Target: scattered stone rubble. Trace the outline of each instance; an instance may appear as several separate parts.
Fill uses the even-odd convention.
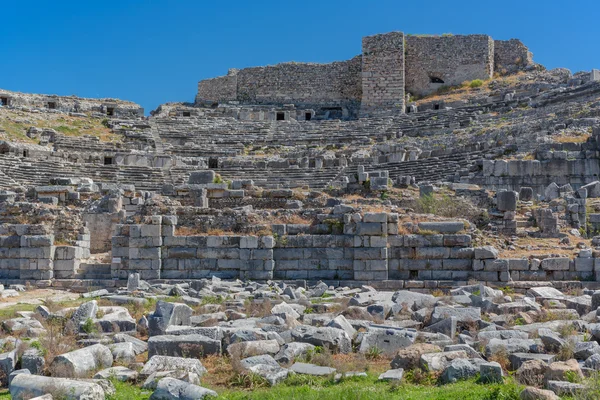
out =
[[[44,307],[3,322],[6,330],[14,335],[16,325],[40,325],[37,331],[20,331],[19,339],[4,338],[3,343],[12,340],[14,348],[30,347],[18,356],[15,350],[0,354],[0,365],[13,398],[47,394],[58,396],[65,387],[73,388],[73,399],[103,399],[115,390],[108,380],[114,379],[139,385],[154,392],[151,398],[201,398],[216,396],[215,392],[200,385],[207,372],[201,361],[210,354],[227,355],[240,364],[239,371],[259,375],[272,386],[294,374],[343,377],[365,377],[364,370],[338,372],[335,364],[322,366],[311,363],[311,358],[319,352],[327,354],[386,354],[391,360],[389,370],[380,375],[379,380],[400,381],[408,370],[421,369],[437,376],[442,385],[478,375],[483,382],[501,382],[511,372],[519,383],[528,386],[520,396],[525,399],[570,394],[585,391],[587,387],[577,382],[600,371],[600,325],[597,308],[600,304],[600,291],[584,290],[577,293],[567,293],[548,286],[541,286],[518,293],[509,293],[480,284],[457,287],[440,296],[404,290],[383,291],[367,286],[356,288],[326,286],[321,282],[315,286],[293,285],[275,281],[264,283],[222,280],[217,278],[177,284],[149,284],[132,275],[130,280],[147,289],[120,288],[83,303],[75,309],[50,312]],[[156,302],[155,309],[143,317],[149,321],[149,339],[141,340],[136,337],[147,329],[142,322],[129,324],[130,314],[125,308],[109,330],[102,326],[100,313],[104,307],[97,307],[98,302],[105,303],[116,296]],[[80,348],[55,356],[49,366],[44,366],[44,357],[26,338],[38,338],[47,334],[45,326],[54,319],[63,319],[62,327],[75,331]],[[175,302],[164,302],[175,289],[181,294]],[[261,315],[249,316],[253,307],[261,304]],[[136,357],[148,350],[148,361],[140,363]],[[206,305],[199,315],[190,306]]]

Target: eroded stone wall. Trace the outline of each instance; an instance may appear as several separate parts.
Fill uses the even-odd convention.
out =
[[[236,100],[243,104],[273,104],[277,105],[292,104],[310,107],[316,105],[322,107],[344,107],[350,109],[356,109],[360,103],[362,90],[361,83],[361,57],[359,56],[350,60],[325,64],[303,63],[293,62],[264,67],[254,67],[232,72],[229,75],[200,82],[197,100],[208,101],[227,101]]]
[[[534,64],[533,59],[533,55],[525,45],[519,39],[511,39],[506,41],[498,40],[494,40],[494,67],[495,71],[503,74],[516,72]]]
[[[198,93],[196,99],[196,103],[209,102],[218,102],[233,101],[237,100],[237,87],[238,77],[237,79],[238,70],[234,69],[229,71],[228,75],[205,80],[200,81],[198,84]]]
[[[433,93],[442,87],[459,85],[464,82],[479,79],[485,80],[492,77],[494,69],[494,42],[490,36],[484,35],[451,35],[447,36],[407,36],[405,41],[406,51],[405,59],[406,67],[406,91],[414,95],[421,96]]]
[[[114,99],[97,99],[81,98],[74,96],[64,96],[37,94],[28,94],[8,91],[0,89],[0,101],[4,106],[15,107],[22,107],[53,110],[64,112],[83,113],[91,113],[104,114],[109,116],[135,118],[144,116],[144,109],[140,106],[132,102]]]
[[[365,116],[394,110],[403,114],[405,106],[405,78],[404,35],[401,31],[392,33],[376,35],[363,38],[362,77],[362,94],[361,115]]]

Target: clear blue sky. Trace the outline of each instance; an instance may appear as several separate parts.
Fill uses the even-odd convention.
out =
[[[0,36],[0,88],[16,91],[90,97],[115,97],[140,103],[147,112],[168,101],[193,101],[198,80],[226,74],[229,68],[265,65],[288,61],[325,62],[348,59],[361,53],[361,37],[395,30],[407,33],[458,34],[486,33],[497,39],[520,38],[534,53],[534,60],[550,68],[565,67],[575,72],[600,67],[600,22],[600,2],[596,0],[561,1],[557,0],[452,1],[346,0],[299,1],[183,0],[77,0],[3,0],[0,9],[2,24]]]

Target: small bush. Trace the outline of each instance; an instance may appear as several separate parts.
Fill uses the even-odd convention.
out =
[[[480,79],[476,79],[472,81],[471,81],[469,85],[470,88],[477,88],[482,86],[484,82]]]
[[[379,359],[383,352],[384,351],[380,349],[376,346],[370,348],[369,349],[366,354],[366,358],[370,360],[375,360]]]
[[[81,325],[81,330],[86,333],[89,334],[95,333],[98,330],[94,322],[91,318],[87,318],[85,322]]]

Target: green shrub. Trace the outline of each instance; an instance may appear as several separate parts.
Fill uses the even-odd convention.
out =
[[[479,79],[474,79],[476,80],[471,81],[469,85],[470,88],[477,88],[483,86],[483,80]]]
[[[91,318],[87,318],[86,320],[81,326],[82,331],[88,334],[94,333],[97,332],[97,328],[94,322]]]

